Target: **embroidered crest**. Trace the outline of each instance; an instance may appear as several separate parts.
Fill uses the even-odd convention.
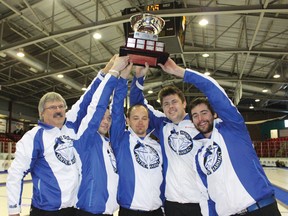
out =
[[[56,156],[58,160],[67,165],[71,165],[75,163],[76,162],[76,158],[74,154],[73,147],[73,139],[72,139],[68,136],[64,136],[64,135],[55,139],[54,151]]]
[[[206,149],[206,151],[204,155],[204,167],[205,167],[207,171],[207,175],[209,175],[217,170],[220,166],[222,162],[222,153],[221,149],[218,144],[217,145],[214,141],[213,145],[209,145]]]
[[[193,142],[191,136],[185,131],[180,130],[180,132],[176,132],[175,129],[173,129],[168,137],[168,143],[170,147],[172,150],[180,155],[184,155],[188,153],[192,150],[193,146]]]
[[[134,155],[137,162],[143,167],[147,169],[151,169],[156,168],[158,167],[160,163],[160,159],[159,155],[156,150],[152,147],[148,145],[145,145],[137,141],[137,143],[135,147],[134,148]]]

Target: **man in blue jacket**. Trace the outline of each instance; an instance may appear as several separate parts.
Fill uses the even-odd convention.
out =
[[[119,74],[116,73],[120,70],[111,69],[97,89],[88,108],[87,115],[82,121],[77,134],[77,138],[74,142],[75,147],[80,156],[82,165],[81,168],[81,182],[78,194],[78,201],[76,205],[78,209],[76,216],[111,215],[118,209],[118,204],[116,199],[118,183],[118,175],[115,157],[111,147],[109,138],[107,137],[111,124],[111,123],[115,124],[107,107],[109,103],[109,99],[115,87],[117,86]],[[124,57],[116,58],[114,64],[119,65],[119,61]],[[129,65],[127,70],[131,70],[132,65]],[[120,76],[125,76],[125,70],[122,75],[122,71]],[[110,133],[110,140],[113,136],[113,133]]]
[[[170,57],[164,65],[160,65],[163,70],[168,73],[183,78],[184,82],[193,84],[207,96],[207,98],[197,98],[191,102],[189,110],[190,110],[191,118],[195,126],[200,132],[194,139],[195,142],[200,142],[202,146],[196,156],[196,168],[198,175],[197,182],[203,193],[208,192],[207,199],[210,199],[215,205],[216,211],[219,216],[239,215],[268,216],[280,216],[276,201],[274,197],[274,191],[272,186],[266,176],[253,147],[244,119],[227,95],[222,87],[212,78],[193,70],[180,68]],[[215,215],[214,208],[210,205],[210,211],[207,215]]]
[[[163,160],[161,148],[158,142],[152,139],[147,132],[149,120],[147,107],[140,105],[134,105],[128,109],[127,122],[129,126],[127,130],[126,129],[124,110],[124,100],[127,94],[128,85],[127,81],[124,77],[119,80],[114,96],[112,106],[112,118],[113,120],[111,132],[111,142],[115,153],[119,177],[119,182],[117,199],[120,206],[119,216],[164,216],[161,208],[163,203],[163,177],[162,168]],[[136,67],[136,75],[144,68]]]
[[[73,146],[73,141],[77,138],[80,124],[88,112],[87,108],[94,96],[96,90],[103,79],[103,75],[99,72],[97,76],[93,81],[84,94],[72,107],[70,111],[66,112],[67,107],[66,102],[62,96],[55,92],[50,92],[44,95],[40,100],[38,108],[40,119],[37,126],[26,133],[16,145],[16,150],[15,157],[8,171],[7,186],[9,216],[20,216],[21,208],[21,199],[23,184],[23,179],[29,171],[31,173],[33,184],[33,193],[30,216],[71,216],[75,215],[75,206],[79,184],[79,174],[78,165],[80,161]],[[122,70],[127,63],[126,57],[123,65],[120,61],[118,66],[108,64],[108,68],[115,71]]]
[[[164,207],[166,216],[201,216],[200,202],[204,199],[196,183],[196,173],[191,167],[195,160],[195,155],[201,145],[192,141],[194,136],[195,136],[199,133],[194,126],[185,110],[187,105],[185,97],[181,90],[174,86],[167,86],[161,89],[159,93],[159,97],[163,112],[154,109],[144,98],[143,91],[144,79],[145,73],[138,73],[134,78],[131,85],[130,98],[130,102],[131,106],[138,104],[143,104],[148,108],[149,114],[149,129],[153,130],[153,134],[159,139],[163,152],[163,169],[165,181],[165,202]]]

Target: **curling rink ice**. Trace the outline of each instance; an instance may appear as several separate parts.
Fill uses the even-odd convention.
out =
[[[282,189],[287,192],[288,192],[288,170],[287,168],[265,167],[264,169],[268,177],[272,184]],[[27,175],[25,179],[24,190],[23,189],[22,202],[22,211],[21,216],[28,216],[30,208],[32,192],[32,184],[30,175]],[[6,183],[7,173],[3,172],[2,172],[0,172],[0,216],[8,216],[7,207]],[[280,211],[282,215],[283,216],[288,216],[288,207],[286,202],[286,204],[282,202],[279,200],[277,200]],[[118,215],[117,212],[113,215]],[[286,199],[287,201],[288,199],[288,195]]]

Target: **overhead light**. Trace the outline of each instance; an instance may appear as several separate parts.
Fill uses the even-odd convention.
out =
[[[204,75],[210,76],[212,74],[208,71],[204,72]]]
[[[156,101],[160,104],[160,100],[159,97]]]
[[[30,66],[29,70],[35,73],[39,72],[35,69],[36,68],[31,67]]]
[[[86,91],[87,89],[86,84],[85,86],[85,83],[81,89],[82,91]]]
[[[202,57],[206,58],[210,56],[209,55],[208,53],[204,53],[203,55],[202,53]]]
[[[19,48],[17,54],[16,55],[21,58],[23,58],[25,56],[24,51],[24,49],[23,48]]]
[[[1,57],[5,58],[7,55],[5,53],[1,52],[0,53],[0,57]]]
[[[199,25],[202,26],[206,26],[208,24],[208,20],[204,19],[202,19],[199,21]]]
[[[62,74],[58,74],[57,77],[61,79],[65,76]]]
[[[102,37],[103,36],[99,33],[97,32],[93,34],[93,38],[97,40],[101,39]]]
[[[255,102],[260,102],[260,99],[255,99]]]
[[[249,109],[254,109],[254,107],[252,103],[249,107]]]
[[[264,93],[268,92],[268,89],[265,88],[261,91]]]
[[[68,85],[65,85],[66,88],[70,90],[71,88],[72,90],[72,87]]]
[[[278,79],[276,78],[280,78],[280,74],[279,74],[276,72],[273,77],[273,78]]]
[[[152,94],[153,92],[153,90],[148,90],[148,94]]]

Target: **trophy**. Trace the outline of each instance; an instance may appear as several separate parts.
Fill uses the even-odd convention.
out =
[[[142,14],[136,14],[130,17],[130,23],[132,28],[134,32],[134,38],[127,38],[126,46],[121,46],[119,55],[124,56],[129,55],[129,61],[136,65],[145,65],[146,61],[150,67],[158,67],[157,63],[165,64],[169,56],[169,55],[165,50],[165,46],[164,42],[158,41],[158,35],[161,31],[165,24],[165,21],[161,18],[154,15],[147,13]]]

